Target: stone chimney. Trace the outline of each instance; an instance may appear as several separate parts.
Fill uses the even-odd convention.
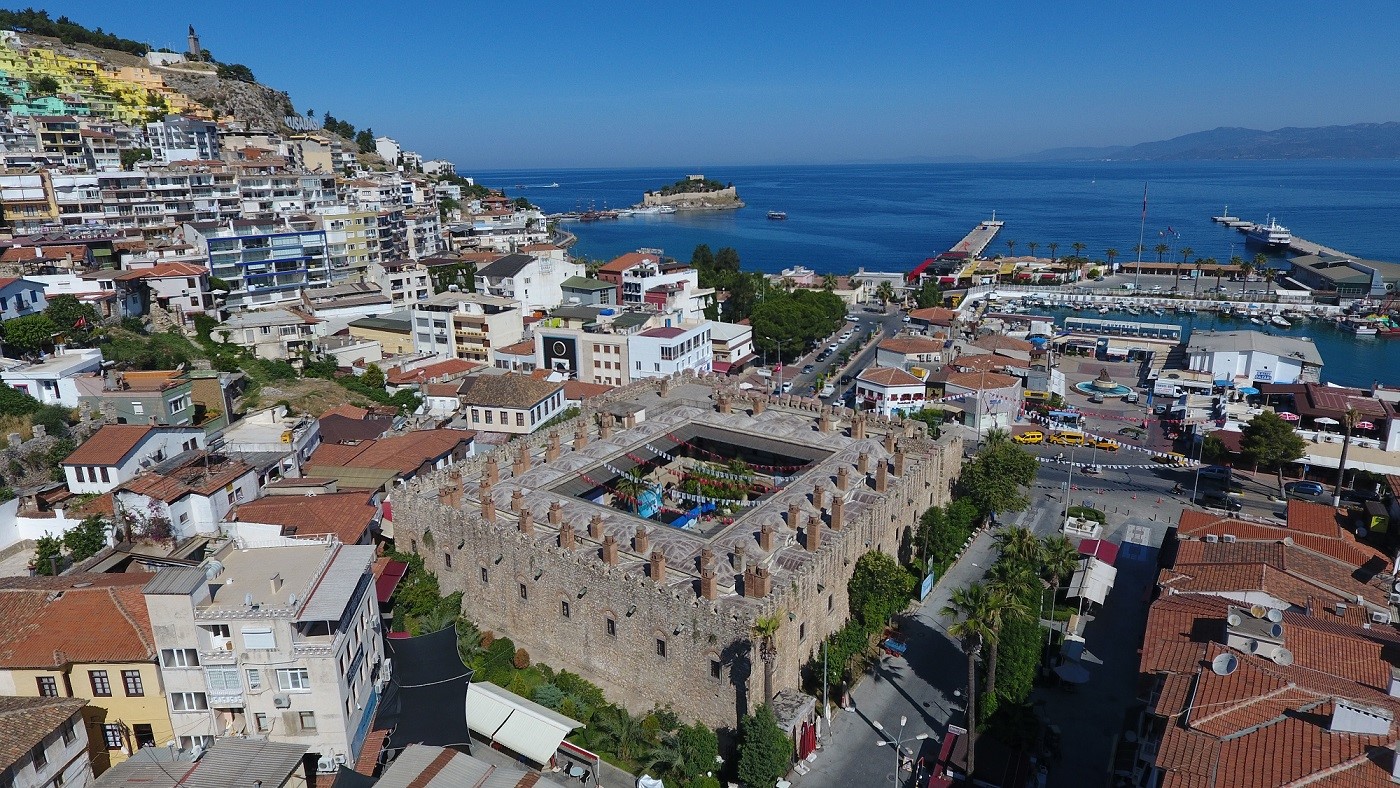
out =
[[[819,430],[824,433],[833,431],[834,421],[827,406],[823,406],[819,418]]]
[[[633,547],[634,551],[641,555],[645,555],[650,552],[649,539],[649,534],[645,526],[638,526],[636,530],[633,542]]]
[[[572,524],[560,524],[558,531],[558,536],[559,546],[566,550],[570,550],[574,549],[576,542],[576,536],[574,528]]]
[[[532,463],[529,445],[525,440],[521,440],[517,454],[516,460],[513,466],[513,474],[518,477],[529,471]]]
[[[523,493],[520,489],[516,489],[512,493],[510,505],[512,511],[516,513],[520,513],[523,507]]]
[[[616,566],[618,563],[618,555],[619,549],[615,537],[609,535],[604,538],[601,550],[602,559],[604,563],[610,566]]]
[[[519,528],[520,532],[529,535],[533,535],[533,512],[528,508],[523,508],[519,513]]]
[[[491,492],[491,485],[483,484],[480,489],[481,511],[482,518],[488,522],[494,523],[496,518],[496,507]]]
[[[851,419],[851,438],[854,440],[864,440],[866,437],[866,421],[864,416],[860,414],[854,414]]]
[[[766,553],[771,553],[775,545],[775,530],[771,524],[765,524],[760,528],[759,539],[759,547]]]
[[[743,578],[743,596],[753,598],[763,598],[769,595],[771,587],[771,574],[768,569],[758,566],[752,566],[746,571]]]
[[[595,513],[590,519],[588,526],[588,531],[590,538],[597,540],[603,538],[603,519],[600,514]]]
[[[755,396],[752,400],[752,415],[755,416],[762,414],[766,409],[767,401],[766,396]]]
[[[831,503],[830,514],[830,526],[833,531],[839,531],[843,529],[844,511],[844,497],[840,495],[834,495]]]
[[[813,506],[819,509],[823,508],[825,503],[825,490],[823,485],[818,484],[814,486],[812,494],[812,500]]]
[[[894,475],[903,477],[905,473],[905,468],[906,456],[904,450],[895,452],[893,461],[894,465],[893,471]]]
[[[554,430],[550,434],[545,456],[546,462],[552,462],[558,459],[561,453],[561,446],[558,431]]]
[[[607,413],[603,413],[599,415],[599,440],[607,440],[611,434],[613,417]]]
[[[820,516],[809,516],[806,523],[804,547],[810,552],[815,552],[820,548],[822,535],[822,521]]]
[[[879,461],[876,473],[875,484],[875,488],[877,492],[885,492],[888,485],[888,475],[887,464],[883,459]]]
[[[839,492],[844,492],[849,489],[849,471],[847,466],[843,465],[839,467],[836,478],[836,487]]]
[[[548,522],[552,525],[557,526],[562,523],[563,508],[561,503],[556,500],[551,503],[547,515]]]
[[[700,579],[699,584],[701,597],[708,600],[713,600],[717,599],[718,593],[717,582],[715,570],[711,567],[706,566],[700,570]]]
[[[449,484],[440,486],[439,491],[439,498],[441,503],[445,506],[456,509],[460,507],[460,493],[457,487]]]
[[[698,560],[698,569],[703,570],[712,566],[714,559],[714,554],[712,549],[708,547],[704,547],[701,551]]]
[[[787,511],[787,517],[786,521],[788,526],[796,530],[799,525],[800,509],[799,504],[794,502],[789,504]]]
[[[666,579],[666,559],[665,554],[659,551],[651,551],[649,562],[649,574],[652,580],[659,584],[664,584]]]
[[[723,414],[730,414],[732,408],[729,396],[721,393],[716,397],[716,408],[718,413]]]
[[[484,479],[493,485],[499,482],[499,466],[494,451],[487,458],[485,468]]]
[[[574,436],[573,447],[574,451],[581,451],[587,446],[587,429],[582,420],[579,420]]]
[[[890,454],[893,454],[895,450],[896,438],[893,429],[891,429],[885,433],[884,442],[885,451]]]
[[[659,394],[663,399],[669,395],[671,387],[671,382],[669,377],[663,377],[660,382],[659,387]]]
[[[869,457],[867,453],[863,452],[859,454],[856,467],[857,471],[860,475],[866,475],[869,471]]]
[[[733,562],[735,570],[742,575],[747,571],[747,548],[743,542],[735,544],[733,551]]]

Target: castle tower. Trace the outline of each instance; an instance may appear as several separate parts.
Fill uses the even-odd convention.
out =
[[[198,36],[192,24],[188,27],[188,54],[191,60],[196,61],[202,60],[202,50]]]

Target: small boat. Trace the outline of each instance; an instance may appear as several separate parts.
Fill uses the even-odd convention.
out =
[[[1137,307],[1133,306],[1126,307],[1126,312],[1131,315],[1140,315],[1141,311]]]
[[[1359,336],[1375,336],[1379,334],[1377,327],[1373,324],[1362,320],[1349,320],[1342,323],[1343,328]]]
[[[1105,315],[1109,313],[1109,308],[1105,306],[1098,309],[1098,313],[1101,315]]]
[[[673,206],[667,205],[663,205],[658,207],[657,214],[673,214],[677,212],[677,208]]]
[[[788,218],[786,212],[777,210],[771,210],[767,212],[767,218],[771,220],[785,220]]]
[[[1269,322],[1273,325],[1282,328],[1291,328],[1292,324],[1281,315],[1275,315],[1270,318]]]
[[[1165,314],[1163,309],[1159,307],[1154,307],[1150,308],[1152,313],[1157,316],[1162,316]]]
[[[1269,216],[1265,224],[1255,224],[1246,231],[1246,239],[1262,245],[1274,247],[1287,247],[1292,239],[1290,229],[1278,224],[1274,217]]]
[[[1249,319],[1251,323],[1258,325],[1264,325],[1264,321],[1260,317],[1256,316],[1251,316]]]

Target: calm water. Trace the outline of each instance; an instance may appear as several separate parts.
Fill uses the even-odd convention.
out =
[[[575,255],[605,259],[642,247],[656,247],[685,260],[698,243],[736,248],[746,269],[774,272],[801,263],[822,272],[849,273],[858,269],[906,271],[923,259],[953,246],[979,221],[995,214],[1007,223],[987,253],[1007,253],[1006,239],[1017,240],[1016,253],[1028,253],[1027,242],[1038,243],[1037,255],[1049,255],[1048,243],[1059,243],[1058,256],[1072,254],[1071,243],[1083,242],[1086,256],[1101,258],[1109,247],[1119,250],[1119,261],[1131,260],[1138,240],[1144,182],[1150,182],[1144,258],[1156,259],[1151,249],[1161,242],[1172,246],[1169,259],[1180,259],[1179,248],[1190,247],[1196,256],[1228,260],[1231,255],[1253,256],[1240,234],[1209,221],[1228,205],[1232,215],[1257,222],[1272,214],[1301,237],[1364,257],[1398,261],[1396,216],[1400,216],[1400,161],[1320,162],[1121,162],[1054,164],[870,165],[581,170],[524,170],[476,172],[478,182],[527,198],[549,212],[626,207],[641,201],[643,192],[696,172],[735,185],[748,207],[737,211],[648,216],[566,226],[579,237]],[[1361,339],[1314,320],[1284,332],[1314,337],[1325,362],[1325,380],[1367,386],[1374,380],[1400,386],[1400,340]],[[1220,328],[1258,328],[1245,321],[1222,321]],[[787,211],[787,221],[766,220],[768,210]],[[1200,314],[1193,323],[1201,328],[1217,318]],[[557,181],[559,188],[537,188]]]

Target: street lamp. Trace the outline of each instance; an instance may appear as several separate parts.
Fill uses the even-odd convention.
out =
[[[930,738],[928,733],[919,733],[907,739],[904,736],[904,730],[907,723],[907,716],[901,716],[899,730],[892,737],[878,720],[872,720],[872,724],[882,735],[882,740],[876,742],[877,748],[889,745],[893,747],[895,752],[895,768],[894,777],[897,785],[902,764],[901,759],[903,745],[907,742],[920,741]]]

